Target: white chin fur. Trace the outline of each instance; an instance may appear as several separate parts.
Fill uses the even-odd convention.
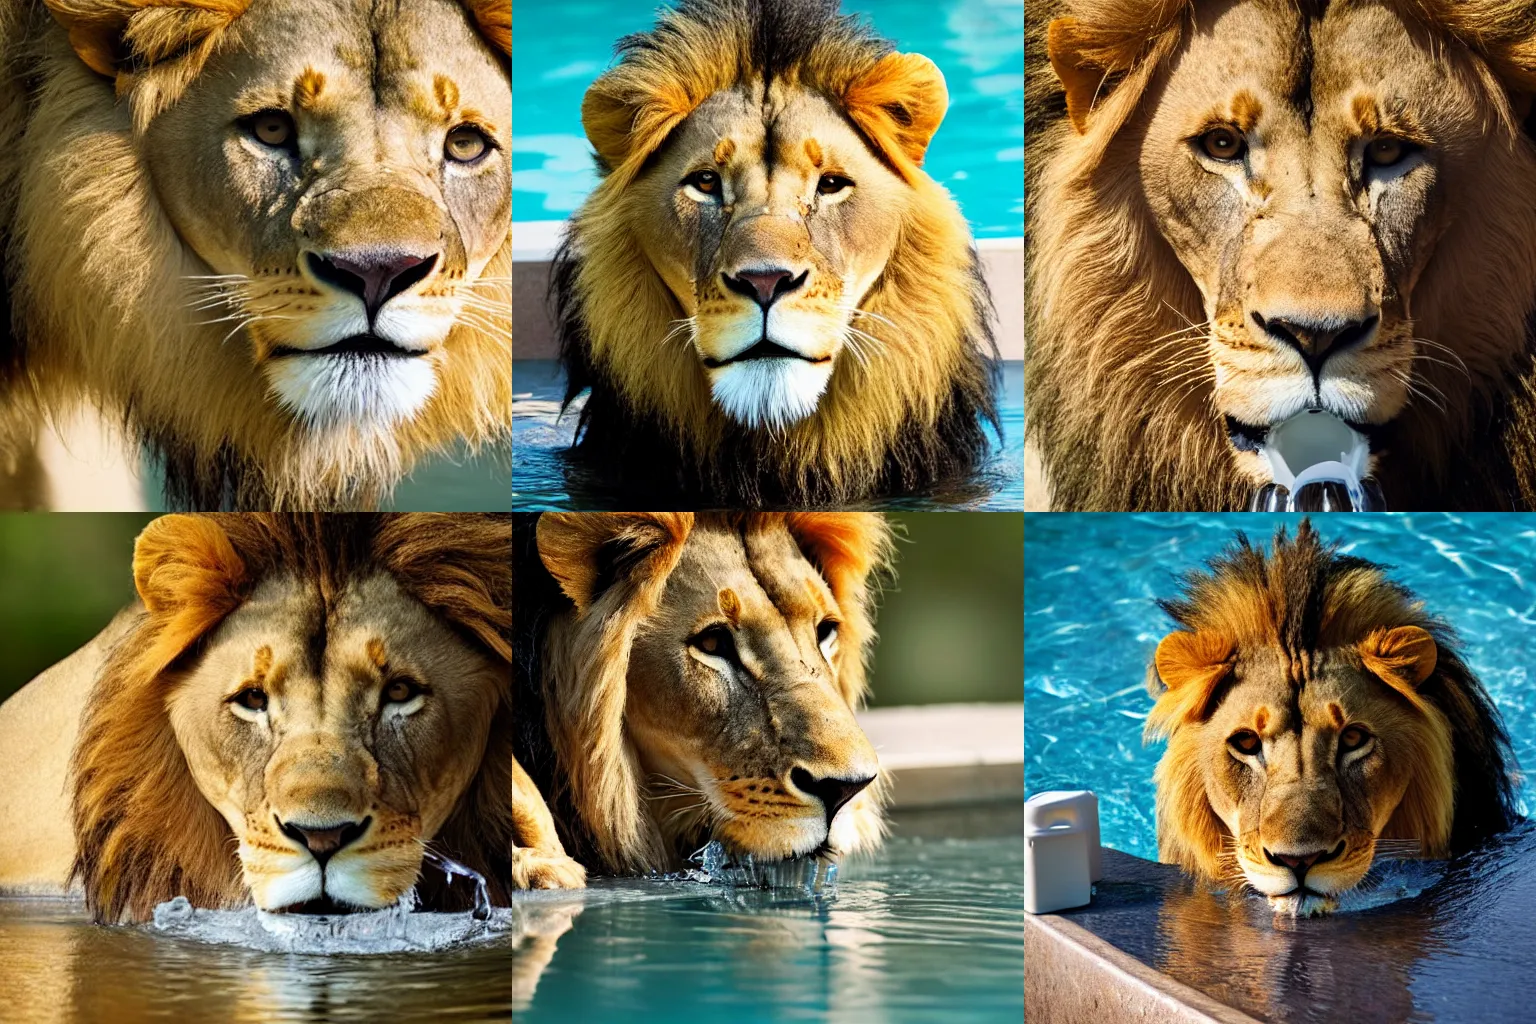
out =
[[[333,858],[328,864],[325,873],[325,891],[332,899],[358,907],[377,908],[388,905],[393,901],[382,900],[369,884],[360,859],[337,860]]]
[[[437,378],[429,359],[422,357],[401,358],[345,355],[319,356],[295,355],[272,360],[264,368],[271,389],[280,404],[314,428],[322,429],[341,425],[390,426],[411,418],[424,406],[435,390]]]
[[[247,881],[250,886],[255,904],[259,909],[273,911],[318,898],[322,895],[322,872],[319,864],[307,856],[295,868],[276,875],[269,873],[258,881],[247,874]]]
[[[734,363],[709,371],[713,399],[729,417],[752,428],[782,428],[813,414],[831,376],[832,362],[814,363],[794,358],[772,358]]]

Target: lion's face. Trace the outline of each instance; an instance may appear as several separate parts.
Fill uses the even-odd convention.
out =
[[[188,292],[197,319],[245,329],[267,386],[274,398],[310,427],[390,425],[412,418],[437,390],[449,332],[457,323],[493,322],[498,314],[474,288],[510,231],[510,97],[507,72],[460,2],[432,0],[405,5],[301,0],[253,0],[219,37],[217,47],[175,103],[148,124],[144,154],[173,227],[206,268],[188,267]]]
[[[390,576],[380,573],[349,583],[328,618],[313,582],[302,586],[290,577],[268,579],[210,635],[203,653],[178,683],[169,702],[170,721],[198,789],[234,830],[244,879],[257,906],[265,910],[385,907],[397,901],[416,881],[424,848],[447,819],[479,768],[496,704],[501,669],[403,591]]]
[[[1425,729],[1424,719],[1344,651],[1316,652],[1306,684],[1297,692],[1289,681],[1286,662],[1277,652],[1251,660],[1202,732],[1203,772],[1209,804],[1234,838],[1230,849],[1235,867],[1252,888],[1265,895],[1276,911],[1302,915],[1331,909],[1339,896],[1359,883],[1376,857],[1377,842],[1400,803],[1413,775],[1404,736]]]
[[[780,428],[813,414],[840,358],[867,359],[873,339],[858,307],[888,263],[914,190],[872,152],[840,110],[823,95],[777,82],[767,89],[760,81],[715,93],[693,111],[634,184],[635,201],[628,209],[639,244],[678,302],[684,317],[671,334],[677,344],[691,345],[716,405],[732,419],[747,426]]]
[[[879,801],[867,788],[880,771],[875,752],[858,725],[838,681],[846,660],[861,656],[838,642],[843,613],[826,581],[783,528],[740,531],[709,522],[694,527],[654,614],[638,629],[630,661],[626,725],[658,802],[655,813],[670,843],[714,838],[760,859],[775,860],[820,852],[845,854],[877,841],[881,831]]]
[[[1416,336],[1415,288],[1447,223],[1447,193],[1473,187],[1485,161],[1486,118],[1496,117],[1466,64],[1385,4],[1334,4],[1316,21],[1291,4],[1252,0],[1229,5],[1198,23],[1168,72],[1140,145],[1140,179],[1159,229],[1197,285],[1208,322],[1200,332],[1213,374],[1213,400],[1240,452],[1255,452],[1264,429],[1308,407],[1323,407],[1356,424],[1385,424],[1397,415],[1414,394],[1415,359],[1455,361]],[[1261,472],[1256,454],[1240,456],[1249,472]]]

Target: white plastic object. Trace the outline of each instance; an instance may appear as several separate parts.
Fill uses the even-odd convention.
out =
[[[1087,905],[1091,900],[1091,884],[1102,877],[1097,798],[1090,790],[1052,791],[1035,794],[1025,803],[1025,910],[1030,913],[1046,913]]]
[[[1297,499],[1309,485],[1337,485],[1347,493],[1351,511],[1379,511],[1384,509],[1379,488],[1368,476],[1370,465],[1370,447],[1368,439],[1335,414],[1319,408],[1309,408],[1270,428],[1260,453],[1269,468],[1273,484],[1263,488],[1255,502],[1255,510],[1284,511],[1307,511],[1307,501],[1298,506]]]

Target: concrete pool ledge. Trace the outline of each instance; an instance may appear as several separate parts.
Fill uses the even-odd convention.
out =
[[[1261,898],[1216,892],[1176,868],[1103,848],[1104,875],[1089,906],[1025,918],[1026,1016],[1030,1024],[1095,1024],[1109,1020],[1155,1024],[1252,1024],[1259,1021],[1350,1021],[1354,1024],[1396,1024],[1407,1019],[1449,1024],[1536,1021],[1536,1007],[1509,998],[1512,985],[1536,974],[1536,827],[1525,822],[1480,849],[1451,861],[1379,865],[1380,875],[1362,890],[1369,898],[1357,908],[1314,919],[1276,918]]]
[[[891,808],[901,810],[1023,799],[1023,704],[957,704],[904,706],[870,709],[857,713],[858,722],[876,750],[883,768],[893,775]]]
[[[513,259],[513,289],[514,359],[554,359],[558,354],[558,344],[547,301],[551,261],[566,227],[566,220],[512,222]],[[983,270],[997,312],[996,339],[1001,358],[1008,361],[1024,359],[1023,302],[1023,238],[978,238],[977,247]]]

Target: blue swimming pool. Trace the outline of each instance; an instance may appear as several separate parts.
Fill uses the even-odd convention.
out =
[[[572,499],[566,461],[562,456],[574,440],[582,396],[568,412],[560,416],[560,403],[564,393],[564,375],[554,360],[518,360],[514,362],[512,508],[518,511],[533,511],[622,507],[605,495],[600,481],[584,480],[580,497]],[[1019,511],[1024,502],[1024,464],[1023,361],[1004,361],[998,398],[1001,436],[988,430],[994,447],[973,491],[961,496],[910,497],[886,500],[873,506],[883,510],[960,510]]]
[[[1156,859],[1153,770],[1164,747],[1142,745],[1141,734],[1150,701],[1144,686],[1146,668],[1158,641],[1172,626],[1154,601],[1175,594],[1178,575],[1227,547],[1239,527],[1266,544],[1278,523],[1296,524],[1301,516],[1246,514],[1085,515],[1028,515],[1025,530],[1025,742],[1027,791],[1090,788],[1099,796],[1103,843],[1125,852]],[[1528,771],[1536,765],[1536,689],[1531,676],[1536,657],[1536,515],[1327,515],[1313,518],[1325,539],[1341,541],[1348,553],[1395,567],[1391,575],[1417,593],[1430,611],[1450,621],[1462,634],[1466,659],[1482,680],[1505,718],[1519,763]],[[1522,792],[1525,814],[1535,809],[1529,783]]]
[[[951,108],[928,153],[926,170],[956,196],[978,237],[1015,237],[1023,234],[1023,3],[1019,0],[844,0],[843,10],[871,15],[876,28],[903,50],[921,52],[936,62],[946,76]],[[655,22],[653,0],[513,0],[513,220],[518,221],[560,220],[570,215],[597,181],[580,121],[580,103],[587,86],[609,65],[613,43],[624,34],[647,29]]]

